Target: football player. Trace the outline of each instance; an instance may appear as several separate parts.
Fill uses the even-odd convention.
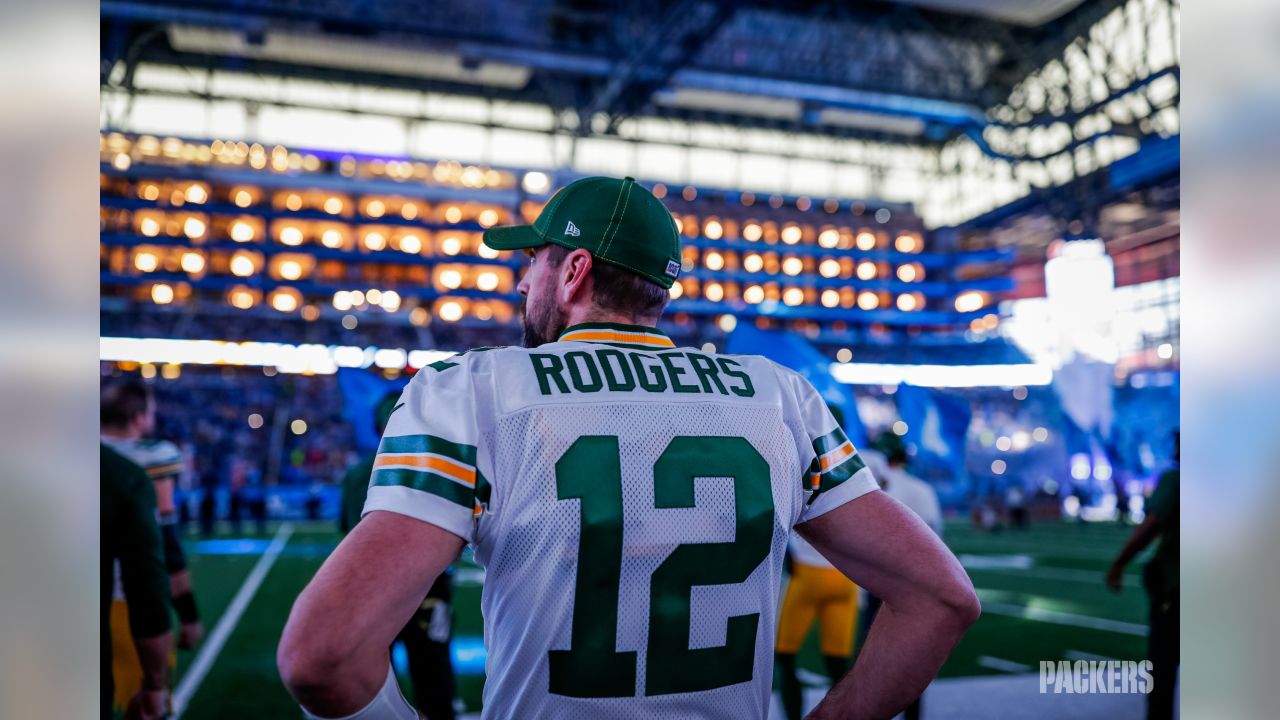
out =
[[[168,582],[164,570],[161,534],[156,522],[154,489],[143,469],[105,445],[100,445],[101,537],[100,554],[101,586],[100,603],[102,636],[100,642],[101,701],[100,718],[112,718],[113,709],[127,709],[126,719],[149,720],[163,718],[168,712],[168,682],[171,647]],[[123,634],[131,659],[129,688],[123,702],[119,701],[121,680],[116,671],[121,645],[112,639]],[[112,600],[113,592],[117,585],[126,591],[130,600],[126,612],[116,615]]]
[[[770,703],[778,589],[789,532],[794,527],[843,573],[884,598],[886,604],[858,662],[815,710],[815,717],[891,717],[921,692],[979,612],[975,592],[957,560],[916,516],[882,493],[812,386],[802,376],[765,359],[680,348],[655,327],[682,266],[678,234],[668,209],[634,180],[596,177],[578,180],[554,195],[532,226],[489,229],[484,240],[492,249],[528,252],[531,264],[519,282],[526,346],[473,351],[431,364],[410,381],[380,444],[362,520],[326,561],[294,605],[277,653],[283,679],[310,718],[415,718],[390,672],[387,649],[432,582],[469,542],[487,571],[482,601],[487,651],[484,718],[624,718],[685,717],[764,720]]]
[[[163,542],[165,567],[169,580],[171,601],[180,623],[177,646],[184,649],[194,648],[202,638],[203,632],[193,592],[191,578],[178,532],[178,514],[174,499],[176,481],[183,468],[183,456],[178,447],[169,441],[150,439],[155,427],[155,400],[149,388],[139,381],[127,381],[108,386],[102,393],[100,409],[101,439],[104,444],[142,467],[151,479]],[[132,652],[128,624],[127,597],[117,591],[112,610],[113,627],[117,629],[113,637],[117,651],[114,656],[118,702],[127,702],[141,680],[137,659]]]

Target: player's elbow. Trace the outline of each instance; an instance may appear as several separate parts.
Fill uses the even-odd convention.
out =
[[[981,604],[973,585],[967,575],[962,572],[952,582],[948,583],[938,598],[945,609],[950,620],[962,630],[966,629],[975,623],[981,614]]]
[[[322,694],[340,672],[342,658],[327,644],[322,641],[323,634],[311,633],[292,618],[286,627],[277,650],[277,667],[284,685],[293,696],[305,705]]]

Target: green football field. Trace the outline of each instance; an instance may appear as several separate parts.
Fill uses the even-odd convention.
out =
[[[948,526],[946,540],[967,567],[984,604],[984,612],[941,671],[942,678],[1038,671],[1040,660],[1107,658],[1136,659],[1144,657],[1146,611],[1137,562],[1130,570],[1123,594],[1113,595],[1102,585],[1103,572],[1131,529],[1117,525],[1049,523],[1023,532],[984,533],[957,522]],[[275,649],[291,603],[340,537],[328,523],[291,523],[283,528],[272,524],[264,535],[224,533],[213,539],[187,541],[197,596],[206,625],[206,643],[201,652],[180,652],[174,702],[182,705],[182,717],[197,720],[233,717],[298,717],[298,710],[280,683],[275,668]],[[463,566],[456,576],[454,610],[455,655],[461,654],[459,694],[468,711],[479,710],[482,685],[480,571]],[[811,635],[801,654],[801,665],[814,673],[822,672],[815,634]]]

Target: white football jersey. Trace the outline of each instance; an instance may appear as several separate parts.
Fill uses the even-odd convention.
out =
[[[721,355],[678,347],[653,327],[587,323],[569,329],[556,342],[532,349],[510,347],[467,352],[424,368],[410,382],[388,423],[375,463],[364,513],[385,509],[443,527],[470,542],[487,573],[482,599],[487,657],[483,717],[570,720],[593,718],[768,718],[780,577],[790,530],[878,487],[814,388],[799,375],[762,357]]]
[[[182,451],[173,443],[167,440],[147,439],[124,439],[104,436],[100,440],[122,455],[141,466],[153,480],[169,477],[178,477],[184,469],[184,457]]]

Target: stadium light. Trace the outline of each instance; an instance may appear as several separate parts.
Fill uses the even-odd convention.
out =
[[[837,381],[848,384],[867,385],[897,385],[903,383],[926,387],[1007,387],[1012,385],[1043,386],[1052,383],[1053,369],[1046,365],[1030,364],[948,366],[944,365],[898,365],[871,363],[838,363],[831,366],[831,373]]]
[[[158,267],[159,260],[155,253],[148,251],[139,251],[134,258],[134,264],[136,269],[142,272],[150,272],[155,271]]]
[[[107,362],[131,362],[158,365],[179,365],[186,364],[272,367],[284,373],[302,373],[333,374],[339,367],[366,368],[375,365],[384,368],[422,367],[428,364],[455,355],[451,351],[421,350],[407,351],[403,349],[347,346],[300,345],[252,342],[242,343],[213,340],[196,340],[149,338],[104,337],[100,339],[99,360]]]
[[[284,227],[280,230],[279,237],[280,242],[286,245],[295,246],[301,245],[304,239],[303,231],[296,226],[289,225]]]
[[[151,296],[154,303],[159,304],[168,304],[173,301],[175,294],[173,289],[170,285],[163,283],[157,283],[151,287]]]
[[[955,300],[955,307],[957,311],[963,313],[976,312],[986,305],[987,301],[987,296],[983,293],[979,291],[967,291],[958,295]]]
[[[420,253],[423,246],[420,238],[414,234],[406,234],[399,239],[399,249],[403,252],[410,254],[416,254]]]
[[[256,234],[254,227],[251,223],[241,220],[237,220],[231,224],[229,232],[231,239],[237,242],[248,242],[253,240]]]

